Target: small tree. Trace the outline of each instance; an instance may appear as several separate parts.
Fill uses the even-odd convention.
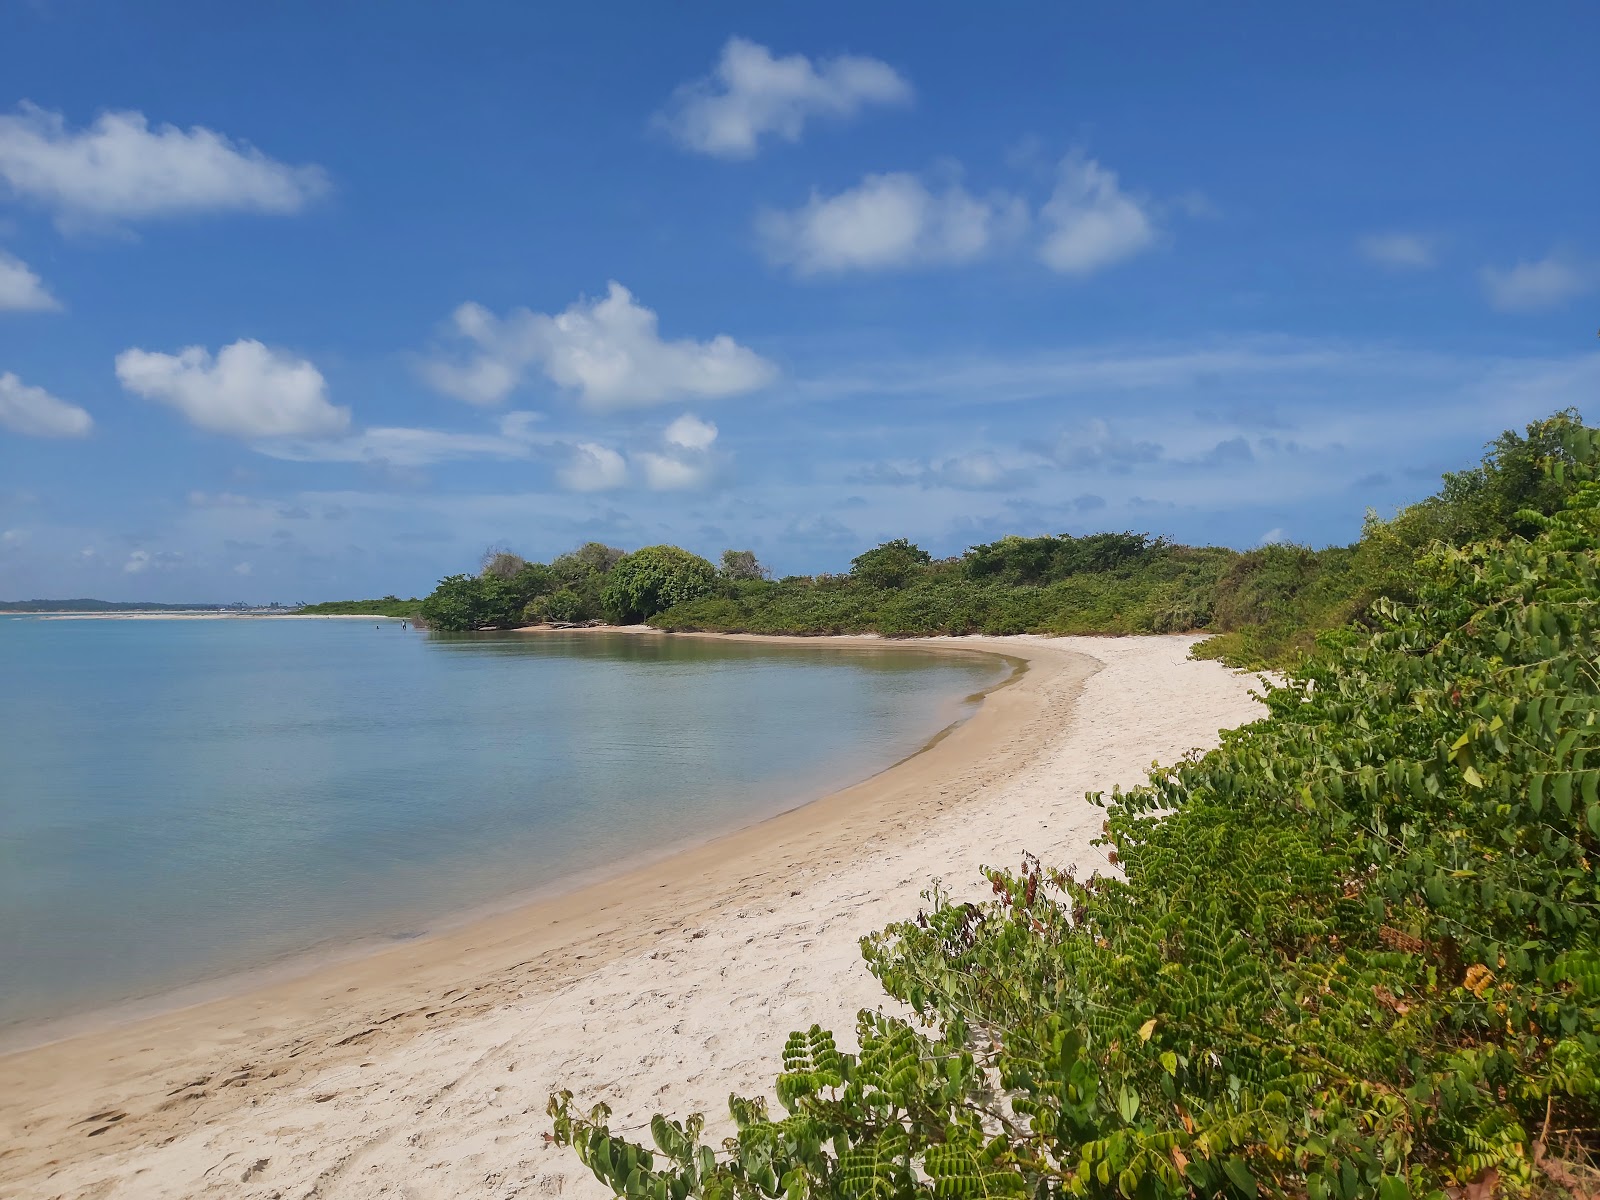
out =
[[[441,580],[433,593],[423,600],[420,607],[421,614],[431,628],[443,631],[461,631],[477,629],[485,622],[486,606],[482,579],[459,573]]]
[[[903,587],[931,561],[931,555],[906,539],[900,538],[885,543],[856,557],[851,563],[851,577],[870,587],[891,589]]]
[[[480,573],[485,577],[493,576],[502,579],[510,579],[528,565],[527,560],[502,546],[492,545],[485,550],[480,561]]]
[[[770,571],[759,562],[753,550],[741,550],[727,549],[722,552],[720,574],[726,579],[733,581],[763,580],[770,577]]]
[[[707,560],[675,546],[659,545],[643,548],[622,558],[610,572],[602,592],[602,600],[608,616],[621,623],[642,621],[675,605],[710,595],[717,589],[717,569]]]

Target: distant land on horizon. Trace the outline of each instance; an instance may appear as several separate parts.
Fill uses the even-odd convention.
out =
[[[236,604],[228,605],[215,602],[198,603],[114,602],[86,598],[57,600],[39,599],[7,602],[0,600],[0,612],[121,612],[213,610],[242,607]],[[247,607],[270,607],[266,606],[242,606]]]

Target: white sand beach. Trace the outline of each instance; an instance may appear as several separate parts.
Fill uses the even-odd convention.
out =
[[[644,1136],[651,1113],[704,1111],[722,1129],[728,1093],[769,1093],[786,1033],[819,1022],[851,1041],[857,1010],[887,1001],[858,956],[861,935],[918,911],[920,892],[937,876],[958,893],[979,894],[981,865],[1014,865],[1027,849],[1056,865],[1104,866],[1092,843],[1104,816],[1083,793],[1138,782],[1149,766],[1216,743],[1218,731],[1260,716],[1252,677],[1186,658],[1191,638],[934,638],[929,643],[1024,658],[1027,671],[985,700],[977,714],[913,759],[836,795],[609,881],[264,987],[0,1058],[0,1194],[9,1198],[306,1198],[600,1197],[606,1194],[571,1153],[546,1145],[546,1095],[559,1088],[613,1106],[615,1128]]]

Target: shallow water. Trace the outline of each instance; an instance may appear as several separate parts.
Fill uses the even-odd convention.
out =
[[[0,1030],[135,999],[333,945],[413,935],[443,917],[732,829],[864,777],[908,755],[963,712],[963,699],[1002,676],[997,662],[891,646],[851,650],[616,635],[431,635],[361,620],[72,620],[0,617]]]

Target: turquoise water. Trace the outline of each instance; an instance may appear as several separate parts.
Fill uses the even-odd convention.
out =
[[[616,635],[431,635],[361,620],[68,620],[0,617],[0,1031],[152,995],[329,946],[413,935],[443,917],[728,830],[861,778],[911,753],[963,711],[962,699],[1001,676],[998,663],[890,646],[860,651]]]

